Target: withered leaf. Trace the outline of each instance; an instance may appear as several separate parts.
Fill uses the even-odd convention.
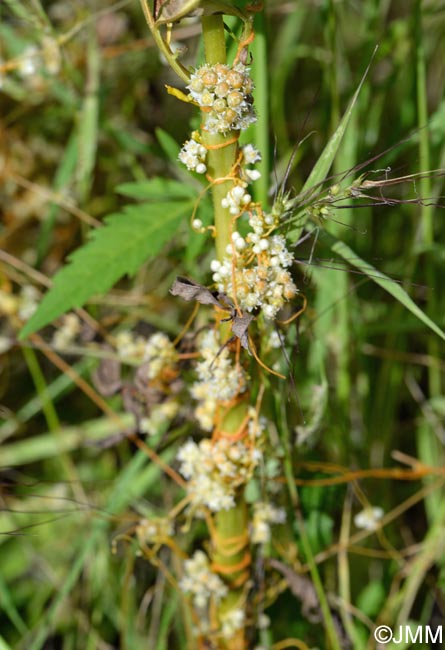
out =
[[[248,328],[250,324],[254,319],[254,315],[243,313],[242,316],[234,315],[231,330],[234,335],[240,339],[241,346],[250,352],[248,336]]]
[[[291,592],[302,604],[302,611],[304,616],[311,622],[318,622],[322,620],[321,611],[318,598],[316,594],[315,589],[311,581],[305,576],[297,574],[293,569],[277,559],[272,558],[268,561],[271,566],[284,576]]]
[[[187,301],[195,300],[200,303],[206,305],[212,304],[213,305],[224,308],[224,305],[220,302],[218,294],[209,290],[208,288],[185,277],[177,277],[170,291],[172,295],[180,297]]]
[[[121,367],[119,361],[112,359],[102,359],[98,367],[93,371],[91,376],[95,387],[102,396],[109,397],[117,393],[120,389],[122,385],[121,380],[120,369]]]
[[[156,16],[156,22],[160,24],[168,22],[169,23],[175,22],[188,15],[195,15],[201,3],[201,0],[164,0],[160,1],[158,0],[156,9],[160,8]]]

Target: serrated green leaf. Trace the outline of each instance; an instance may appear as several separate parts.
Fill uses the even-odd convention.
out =
[[[353,266],[369,277],[374,282],[383,288],[415,316],[426,325],[441,338],[445,341],[445,332],[424,313],[414,302],[401,286],[393,280],[370,264],[362,259],[347,245],[326,231],[322,231],[319,235],[319,239],[327,244],[331,250],[341,256],[349,265]]]
[[[37,310],[23,328],[19,336],[22,339],[46,325],[70,309],[83,306],[91,296],[108,291],[116,281],[125,275],[134,275],[143,263],[157,254],[185,216],[190,214],[193,204],[189,202],[164,202],[160,203],[148,203],[125,207],[121,213],[113,214],[106,218],[104,227],[91,232],[91,241],[68,257],[70,263],[56,274],[53,286],[44,297]]]
[[[160,177],[149,179],[143,181],[126,183],[122,184],[117,187],[117,192],[121,194],[137,200],[156,201],[160,201],[189,198],[197,198],[197,193],[194,188],[180,182]]]

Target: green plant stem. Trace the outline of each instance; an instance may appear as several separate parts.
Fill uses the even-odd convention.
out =
[[[148,4],[147,0],[140,0],[142,9],[149,28],[153,36],[153,38],[159,50],[165,57],[171,67],[182,80],[188,83],[189,79],[189,73],[177,60],[175,55],[171,50],[167,43],[164,40],[160,32],[160,28],[156,23]]]
[[[217,615],[219,619],[227,612],[244,606],[243,589],[236,581],[244,572],[238,568],[247,553],[248,512],[243,493],[238,493],[234,507],[227,511],[219,511],[215,518],[215,526],[216,534],[214,538],[213,561],[223,577],[229,585],[229,593],[219,605]],[[208,148],[207,166],[209,175],[213,180],[212,193],[217,257],[221,261],[226,253],[226,249],[231,240],[232,217],[227,209],[222,207],[221,202],[234,183],[229,176],[233,174],[237,156],[239,131],[232,131],[227,134],[211,134],[206,129],[206,116],[204,112],[202,140]],[[206,63],[210,65],[226,64],[226,49],[223,18],[220,14],[202,17],[202,26]],[[229,433],[235,433],[243,423],[247,408],[247,395],[241,403],[229,409],[222,420],[222,431]],[[245,647],[243,628],[229,640],[231,650],[240,650]],[[225,340],[229,334],[228,323],[222,323],[220,327],[221,339]],[[221,641],[221,648],[226,648],[225,642]],[[238,540],[246,540],[240,545]],[[219,182],[223,177],[228,180]]]
[[[254,184],[255,196],[256,200],[266,206],[268,202],[269,178],[269,130],[268,126],[270,122],[269,117],[269,95],[267,67],[267,54],[266,21],[264,12],[259,12],[255,18],[255,39],[252,45],[252,54],[253,58],[252,67],[252,76],[255,82],[255,105],[258,117],[257,121],[254,125],[255,139],[255,143],[258,149],[261,153],[261,160],[258,164],[258,169],[261,174],[261,178]]]
[[[425,55],[423,35],[422,6],[421,0],[416,0],[414,17],[415,21],[417,107],[417,117],[419,132],[419,157],[421,177],[420,182],[421,197],[432,197],[432,184],[431,177],[428,172],[431,168],[430,143],[430,134],[428,126],[428,112]],[[422,203],[420,210],[422,233],[422,243],[428,252],[434,242],[434,224],[433,220],[434,210],[432,205]],[[441,395],[441,374],[437,368],[430,367],[428,372],[430,391],[431,396]],[[429,337],[428,350],[430,356],[440,357],[438,342],[433,337]],[[430,261],[426,269],[428,285],[433,287],[436,285],[434,269]],[[432,316],[436,310],[435,292],[430,292],[429,307]]]
[[[227,144],[239,135],[237,131],[232,131],[225,135],[221,134],[212,134],[205,130],[206,117],[204,112],[204,121],[202,138],[205,145],[209,147],[207,163],[209,176],[215,181],[223,178],[227,178],[232,174],[236,159],[238,147],[237,141]],[[218,259],[222,260],[226,252],[226,247],[230,242],[231,226],[232,218],[228,210],[222,207],[221,202],[233,185],[233,181],[229,177],[227,181],[215,183],[212,188],[212,197],[214,209],[214,220],[216,231],[216,250]],[[226,52],[223,17],[219,15],[202,17],[202,24],[206,63],[212,65],[219,63],[226,63]]]
[[[51,432],[54,432],[60,429],[60,423],[53,403],[48,393],[45,379],[41,370],[35,353],[32,348],[24,346],[22,352],[24,357],[41,403],[42,410],[44,414],[48,427]]]

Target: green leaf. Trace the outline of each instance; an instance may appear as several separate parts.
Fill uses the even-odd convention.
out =
[[[17,609],[14,598],[3,579],[3,578],[0,574],[0,601],[3,610],[10,620],[21,634],[25,634],[27,631],[27,627],[20,615]],[[1,643],[0,645],[0,650],[1,650]]]
[[[4,637],[0,637],[0,650],[12,650],[11,647],[12,646],[9,646],[3,638]]]
[[[331,544],[333,539],[333,519],[327,514],[318,510],[314,510],[310,512],[308,519],[305,522],[307,533],[311,546],[312,552],[316,554]]]
[[[367,67],[358,87],[351,100],[348,107],[337,128],[329,140],[322,153],[313,168],[302,189],[302,193],[306,192],[316,185],[324,181],[333,162],[342,140],[355,107],[358,97],[367,75],[372,62],[372,58],[371,61]],[[377,48],[374,51],[373,58]]]
[[[166,155],[168,160],[172,161],[176,161],[180,151],[180,147],[173,137],[161,128],[157,128],[155,131],[158,141],[161,147]]]
[[[19,336],[22,339],[46,325],[70,309],[83,306],[91,296],[106,292],[125,274],[132,276],[146,260],[154,257],[175,231],[181,220],[192,212],[192,202],[161,202],[127,206],[121,212],[105,218],[105,227],[92,231],[90,242],[69,256],[69,264],[56,274],[53,286],[44,297],[37,310],[23,328]]]
[[[360,92],[368,73],[373,58],[377,49],[377,47],[374,51],[371,61],[367,67],[358,87],[351,100],[336,130],[332,135],[314,166],[303,187],[299,195],[296,199],[296,203],[306,194],[310,194],[313,189],[324,181],[338,151],[356,104]],[[296,242],[299,238],[302,230],[310,215],[305,214],[298,227],[288,233],[288,237],[291,242]]]
[[[362,259],[347,245],[326,231],[321,231],[319,235],[319,239],[327,244],[331,250],[339,255],[350,265],[358,269],[370,278],[374,282],[383,288],[415,316],[441,338],[445,341],[445,332],[424,313],[414,302],[401,286],[367,262]]]
[[[357,598],[357,606],[359,610],[369,617],[377,616],[383,605],[385,598],[385,588],[381,581],[373,580],[364,587]]]
[[[172,180],[158,177],[142,181],[126,183],[122,184],[117,187],[117,192],[121,194],[137,200],[156,201],[162,201],[189,198],[197,198],[197,194],[196,190],[188,185]]]

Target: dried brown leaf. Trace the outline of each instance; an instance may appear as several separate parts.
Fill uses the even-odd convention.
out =
[[[231,330],[234,335],[240,340],[241,346],[250,352],[248,334],[248,328],[250,324],[254,319],[254,315],[243,313],[242,316],[234,315]]]
[[[120,363],[116,360],[112,359],[102,359],[99,365],[92,373],[92,380],[97,391],[103,396],[108,397],[112,396],[118,392],[122,386],[121,377],[120,373],[121,369]]]
[[[200,303],[206,305],[212,304],[212,305],[224,308],[224,306],[220,303],[218,294],[209,290],[208,288],[187,278],[181,277],[177,277],[170,291],[172,295],[180,297],[187,301],[195,300]]]

